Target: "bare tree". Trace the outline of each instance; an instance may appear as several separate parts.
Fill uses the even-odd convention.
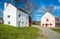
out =
[[[34,4],[33,5],[33,0],[14,0],[15,4],[15,6],[19,6],[17,5],[22,4],[23,5],[21,9],[22,9],[27,12],[28,12],[28,16],[29,15],[33,12],[35,8],[38,8],[36,3]]]

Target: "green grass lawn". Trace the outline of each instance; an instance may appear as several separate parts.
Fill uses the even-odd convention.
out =
[[[17,28],[19,27],[13,27],[9,25],[6,25],[0,24],[0,39],[38,39],[39,35],[39,32],[40,30],[36,28],[32,27],[23,27]]]
[[[57,32],[60,33],[60,28],[51,28],[52,30]]]

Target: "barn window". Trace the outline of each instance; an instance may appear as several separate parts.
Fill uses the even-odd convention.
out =
[[[10,24],[10,21],[7,23]]]
[[[19,16],[20,18],[20,13]]]
[[[48,26],[48,24],[45,25]]]
[[[44,24],[41,25],[44,26]]]
[[[50,23],[50,26],[52,26],[52,23]]]
[[[9,18],[10,18],[10,15],[6,16]]]
[[[47,23],[49,20],[50,19],[46,19]]]

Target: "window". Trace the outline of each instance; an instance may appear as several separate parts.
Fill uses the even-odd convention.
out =
[[[20,13],[19,16],[20,18]]]
[[[7,23],[10,24],[10,21]]]
[[[48,25],[50,24],[46,24],[46,28]]]
[[[10,18],[10,15],[6,16],[9,18]]]
[[[41,25],[44,26],[44,24]]]
[[[46,19],[47,23],[49,20],[50,19]]]
[[[24,24],[24,22],[21,23]]]
[[[52,23],[50,23],[50,26],[52,26]]]

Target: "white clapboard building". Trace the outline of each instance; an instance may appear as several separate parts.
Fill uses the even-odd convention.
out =
[[[51,14],[51,13],[47,11],[41,18],[41,26],[48,27],[55,27],[56,23],[58,23],[58,19]]]
[[[4,3],[4,9],[3,16],[4,24],[11,25],[17,27],[28,27],[29,25],[29,18],[27,13],[26,15],[26,12],[22,10],[17,8],[11,4],[9,3]]]

